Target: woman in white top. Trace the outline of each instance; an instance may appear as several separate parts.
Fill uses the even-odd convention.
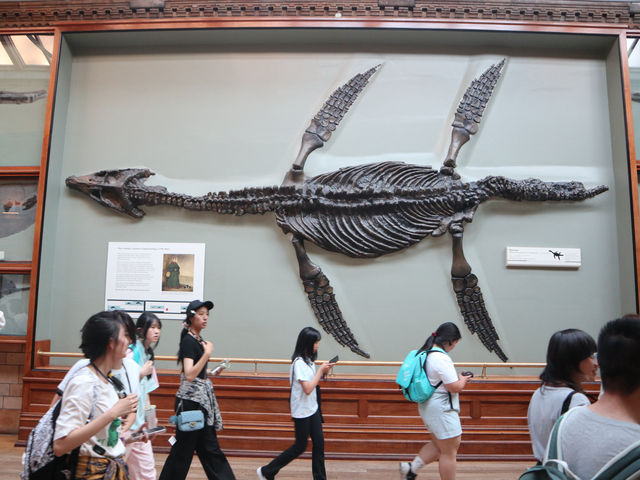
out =
[[[558,418],[570,408],[583,405],[590,405],[590,400],[585,394],[582,386],[583,382],[595,381],[598,366],[595,353],[597,348],[595,341],[590,335],[580,329],[566,329],[553,334],[549,341],[547,351],[546,366],[540,377],[542,384],[534,393],[530,402],[528,410],[528,423],[534,455],[539,462],[543,461],[548,440],[554,425]]]
[[[294,352],[292,356],[292,365],[290,371],[291,394],[290,401],[291,414],[294,422],[295,432],[295,443],[283,452],[266,466],[258,468],[257,475],[260,480],[273,480],[278,472],[285,466],[303,453],[306,449],[309,435],[313,444],[312,453],[312,472],[314,480],[326,480],[326,475],[324,461],[324,440],[322,426],[322,417],[317,394],[317,389],[320,380],[335,363],[324,362],[317,370],[314,363],[317,357],[318,346],[321,338],[319,331],[311,327],[304,327],[298,336]]]
[[[154,314],[150,312],[143,312],[136,321],[136,335],[137,339],[131,347],[132,360],[139,366],[139,396],[137,414],[134,422],[129,428],[134,431],[146,426],[148,429],[157,425],[148,425],[146,415],[151,410],[151,406],[149,393],[153,391],[159,387],[156,371],[153,363],[155,358],[154,351],[159,341],[162,325],[161,320]],[[136,480],[156,480],[157,476],[151,441],[147,439],[140,439],[127,445],[125,457],[132,478]]]
[[[418,404],[419,412],[425,425],[430,432],[433,440],[425,444],[412,462],[401,462],[400,467],[401,479],[411,480],[415,479],[420,468],[434,461],[439,459],[439,471],[441,480],[454,480],[456,473],[456,459],[457,451],[460,445],[462,431],[459,416],[459,401],[458,394],[465,387],[471,376],[457,373],[452,360],[448,355],[462,337],[457,326],[450,322],[446,322],[430,335],[417,353],[427,351],[425,366],[428,379],[432,385],[438,386],[431,397],[425,402]]]
[[[87,366],[80,368],[77,374],[66,385],[62,398],[61,410],[56,422],[53,449],[56,456],[60,456],[80,447],[75,479],[103,479],[125,480],[129,478],[123,458],[125,447],[120,436],[121,417],[135,411],[138,401],[137,395],[127,395],[120,399],[109,373],[114,368],[120,366],[128,348],[129,340],[125,334],[125,329],[116,312],[101,312],[89,318],[83,327],[81,349],[90,362]]]

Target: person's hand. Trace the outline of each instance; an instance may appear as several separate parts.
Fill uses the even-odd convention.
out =
[[[204,348],[204,354],[209,357],[213,350],[213,345],[211,342],[207,341],[203,341],[202,344]]]
[[[132,412],[136,412],[138,401],[138,395],[132,394],[119,400],[110,410],[114,417],[116,418],[125,416]]]
[[[464,381],[465,386],[466,384],[473,376],[474,375],[470,372],[468,372],[464,371],[466,372],[461,372],[459,375],[459,379]]]
[[[139,429],[135,431],[128,430],[122,433],[121,439],[125,445],[135,442],[147,442],[150,438],[146,430],[148,426],[146,422],[141,425]]]
[[[321,364],[319,368],[320,371],[322,372],[323,376],[326,375],[331,368],[336,365],[336,363],[332,363],[326,362],[322,364]]]
[[[144,377],[151,374],[153,369],[153,362],[149,359],[140,369],[140,377]]]

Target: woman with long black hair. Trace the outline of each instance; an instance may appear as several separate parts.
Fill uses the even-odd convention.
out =
[[[320,380],[335,363],[324,362],[317,370],[314,362],[317,357],[318,348],[321,337],[319,331],[312,327],[305,327],[299,333],[293,355],[290,371],[291,394],[290,401],[291,414],[294,422],[295,434],[295,443],[268,464],[257,469],[257,473],[259,480],[273,480],[281,469],[303,453],[306,449],[309,436],[312,441],[312,474],[314,480],[326,480],[326,476],[324,460],[324,441],[322,425],[322,417],[317,394],[317,388]]]
[[[431,397],[425,402],[418,404],[418,410],[425,425],[431,434],[432,440],[424,445],[412,462],[400,462],[400,473],[402,479],[411,480],[415,479],[420,468],[436,460],[439,460],[439,471],[441,480],[454,480],[456,475],[456,459],[457,451],[460,445],[462,431],[459,416],[459,392],[463,390],[471,376],[457,373],[449,354],[461,339],[461,335],[457,326],[449,321],[438,327],[426,340],[417,353],[427,352],[427,359],[425,363],[426,373],[430,383],[437,387]]]
[[[79,454],[74,479],[90,479],[129,480],[129,475],[124,459],[125,447],[121,433],[122,418],[136,410],[138,399],[136,394],[126,395],[122,393],[124,386],[115,380],[110,374],[113,369],[121,367],[122,361],[126,354],[129,343],[122,320],[117,313],[104,311],[91,316],[85,323],[81,330],[82,340],[80,347],[89,363],[81,366],[69,380],[64,389],[60,413],[56,421],[53,449],[56,456],[61,456],[79,447]],[[130,441],[131,437],[127,436],[124,440]]]
[[[162,324],[160,319],[154,314],[150,312],[143,312],[136,321],[136,338],[130,347],[133,361],[139,366],[139,387],[138,408],[136,418],[131,426],[131,430],[137,430],[145,425],[149,428],[157,425],[147,425],[147,411],[155,411],[151,405],[149,393],[153,391],[159,387],[157,376],[153,363],[154,359],[154,351],[159,341]],[[151,441],[147,439],[140,439],[127,445],[125,457],[132,478],[136,480],[156,480],[156,470]]]
[[[178,362],[181,366],[181,383],[176,396],[175,406],[176,414],[185,411],[201,410],[205,418],[204,428],[194,431],[181,431],[176,428],[175,441],[158,480],[184,480],[187,476],[195,450],[209,480],[235,480],[235,476],[225,455],[219,447],[216,431],[222,429],[222,420],[211,381],[207,377],[207,364],[213,348],[212,343],[203,339],[201,333],[206,326],[213,303],[209,301],[194,300],[188,305],[185,326],[181,334]]]
[[[588,333],[578,329],[566,329],[554,333],[549,340],[546,359],[547,363],[540,376],[541,386],[534,392],[528,408],[528,423],[534,455],[539,462],[543,461],[548,440],[556,420],[564,413],[571,408],[591,403],[584,391],[582,384],[588,381],[594,381],[597,373],[596,342]]]

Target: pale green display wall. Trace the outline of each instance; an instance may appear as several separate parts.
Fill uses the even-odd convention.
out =
[[[80,327],[87,317],[104,306],[107,241],[206,242],[205,293],[217,303],[204,336],[214,341],[216,356],[288,358],[300,328],[318,325],[304,295],[290,238],[277,229],[273,215],[234,217],[183,211],[168,207],[144,207],[148,216],[138,221],[112,212],[64,187],[64,177],[107,169],[144,165],[158,173],[147,182],[190,194],[280,183],[298,150],[303,131],[329,94],[356,73],[383,64],[325,147],[310,156],[306,170],[310,176],[350,165],[389,160],[439,167],[448,145],[453,112],[470,81],[503,57],[507,61],[477,135],[461,150],[458,172],[468,181],[491,175],[609,185],[610,192],[585,202],[548,204],[495,201],[481,205],[465,234],[465,254],[480,281],[486,304],[501,337],[501,345],[512,361],[543,361],[548,337],[559,328],[580,327],[595,336],[603,322],[635,308],[627,167],[616,42],[607,38],[450,32],[335,30],[214,30],[209,31],[78,34],[64,36],[56,101],[46,202],[37,314],[37,339],[51,338],[53,351],[77,351]],[[399,360],[444,321],[454,321],[462,328],[463,340],[452,354],[457,361],[497,361],[464,326],[450,285],[451,241],[447,236],[426,239],[410,249],[373,260],[351,259],[307,244],[309,255],[329,276],[344,316],[357,339],[374,360]],[[577,270],[506,269],[505,246],[581,247],[583,266]],[[158,353],[175,354],[180,323],[166,321]],[[320,349],[320,358],[358,359],[325,334]]]

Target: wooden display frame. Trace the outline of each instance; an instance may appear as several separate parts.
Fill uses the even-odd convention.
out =
[[[637,300],[640,296],[640,208],[638,194],[638,175],[640,168],[635,152],[629,74],[625,47],[627,33],[635,34],[640,25],[640,16],[636,19],[634,5],[626,2],[480,2],[454,2],[450,1],[422,3],[405,0],[389,0],[311,4],[307,2],[190,2],[168,1],[91,3],[79,0],[65,2],[3,2],[0,6],[0,34],[54,33],[54,54],[48,92],[55,92],[61,36],[70,32],[182,29],[243,28],[349,28],[459,30],[536,33],[546,32],[573,35],[604,35],[619,39],[629,168],[629,186],[632,200]],[[400,452],[386,453],[385,444],[388,440],[402,441],[399,434],[412,436],[415,448],[423,439],[414,418],[404,423],[362,420],[377,417],[369,414],[370,403],[377,399],[392,409],[397,394],[387,378],[376,381],[337,380],[328,385],[326,398],[337,405],[346,400],[358,402],[359,415],[335,408],[335,424],[349,431],[348,435],[327,434],[328,458],[404,458]],[[473,399],[465,408],[466,424],[485,432],[471,440],[461,451],[464,459],[532,459],[526,448],[526,400],[536,385],[535,381],[480,381],[472,392]],[[19,439],[24,441],[35,422],[45,409],[56,384],[64,372],[39,368],[35,354],[35,317],[38,287],[38,271],[45,203],[38,202],[33,254],[31,263],[0,264],[0,273],[31,273],[28,334],[24,340],[26,344],[23,397]],[[230,401],[252,395],[254,403],[285,400],[286,379],[269,377],[256,381],[255,377],[238,375],[216,385],[219,398]],[[265,419],[257,410],[248,415],[229,414],[230,434],[221,438],[222,447],[229,445],[230,453],[254,455],[262,435],[249,438],[245,433]],[[47,110],[40,167],[8,167],[0,169],[1,178],[38,177],[38,197],[44,199],[55,96],[48,95]],[[167,421],[177,376],[165,374],[161,376],[163,387],[157,395],[161,421]],[[281,412],[269,422],[271,437],[281,443],[290,435],[287,415]],[[370,449],[359,451],[350,447],[359,436],[374,432],[378,440]],[[483,404],[490,410],[512,402],[516,396],[518,402],[506,415],[492,415],[483,419]],[[513,441],[499,441],[500,435],[512,435]]]

